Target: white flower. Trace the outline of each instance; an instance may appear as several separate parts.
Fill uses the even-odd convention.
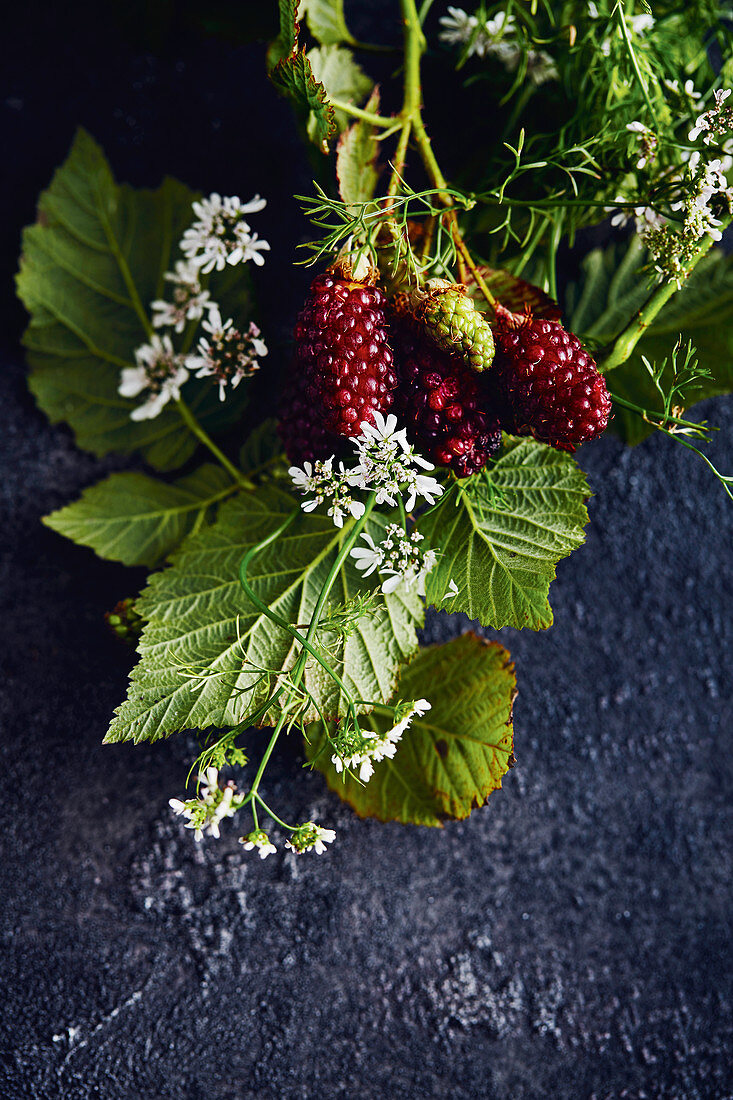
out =
[[[303,501],[301,506],[304,511],[310,512],[327,500],[331,501],[328,511],[336,527],[341,528],[347,515],[351,515],[355,519],[361,518],[365,511],[365,504],[352,498],[352,476],[340,461],[338,468],[334,469],[334,455],[324,461],[316,461],[314,465],[306,460],[302,469],[294,466],[288,470],[294,485],[305,494],[314,494],[311,498]]]
[[[433,470],[434,466],[415,452],[413,447],[407,442],[405,429],[397,429],[397,418],[392,413],[385,418],[381,413],[373,411],[374,423],[363,422],[360,426],[360,435],[354,440],[359,464],[351,472],[352,484],[362,489],[375,491],[377,505],[386,503],[395,508],[399,496],[405,491],[408,495],[406,507],[409,512],[415,507],[418,497],[423,497],[430,503],[444,491],[436,479],[419,472],[421,470]]]
[[[180,397],[180,388],[189,377],[185,356],[175,354],[170,337],[154,335],[150,342],[137,348],[134,353],[137,366],[133,368],[123,368],[118,392],[121,396],[133,398],[147,392],[147,401],[130,412],[131,419],[137,421],[157,417],[167,403]]]
[[[245,214],[261,211],[267,203],[257,195],[246,205],[236,196],[223,197],[213,192],[209,197],[191,205],[197,220],[184,232],[180,247],[187,259],[205,273],[252,260],[258,266],[265,262],[260,252],[271,249],[269,243],[258,238],[244,218]]]
[[[468,57],[475,53],[483,54],[485,36],[480,34],[477,16],[467,14],[464,10],[450,5],[447,14],[439,19],[442,29],[439,35],[440,40],[449,45],[466,46],[470,44]]]
[[[395,713],[402,715],[390,729],[381,736],[364,731],[356,744],[354,731],[344,741],[337,752],[330,757],[337,773],[358,770],[358,776],[362,783],[367,783],[374,773],[374,762],[379,763],[386,759],[394,759],[398,744],[404,733],[412,723],[415,716],[422,717],[431,709],[431,704],[425,699],[420,699],[409,704],[399,704],[395,709]]]
[[[442,598],[441,602],[458,596],[460,591],[456,583],[453,579],[450,579],[446,592]]]
[[[425,596],[425,579],[437,561],[437,554],[432,550],[422,552],[418,546],[424,537],[416,531],[409,535],[398,524],[388,524],[385,529],[385,538],[377,545],[369,533],[363,533],[361,537],[367,543],[366,547],[354,546],[349,554],[355,559],[356,568],[366,577],[376,570],[387,579],[382,582],[382,592],[387,595],[393,592],[403,583],[408,591],[416,584],[418,595]]]
[[[638,134],[641,147],[641,153],[636,163],[636,168],[641,169],[645,167],[648,162],[653,160],[656,154],[657,142],[657,137],[649,128],[640,122],[636,120],[626,125],[627,131]]]
[[[191,263],[178,260],[175,265],[175,272],[165,272],[165,280],[174,284],[172,303],[161,299],[153,301],[150,306],[153,311],[153,326],[158,327],[173,327],[178,334],[183,331],[188,320],[200,320],[205,311],[215,307],[208,290],[202,290],[199,279],[199,268]]]
[[[258,850],[260,858],[264,859],[270,854],[276,853],[277,849],[270,841],[268,836],[263,830],[255,830],[248,835],[239,838],[239,843],[241,843],[246,851]]]
[[[212,377],[218,382],[220,401],[225,400],[227,384],[234,390],[243,379],[250,377],[259,369],[258,359],[268,355],[267,345],[260,337],[260,329],[252,322],[244,333],[235,327],[231,317],[223,323],[219,307],[212,303],[207,320],[202,322],[202,326],[209,334],[208,338],[202,337],[198,344],[198,356],[189,358],[188,369],[196,369],[196,378]]]
[[[206,832],[217,840],[220,836],[219,822],[233,815],[243,805],[244,796],[237,793],[235,786],[231,781],[222,790],[218,784],[218,769],[209,766],[205,772],[199,775],[199,788],[198,797],[184,802],[176,798],[169,799],[169,805],[176,815],[187,818],[185,828],[194,830],[194,838],[198,843]]]
[[[285,847],[293,851],[298,855],[313,849],[317,854],[323,854],[326,850],[326,844],[331,843],[335,840],[336,834],[334,830],[326,829],[319,826],[312,822],[306,822],[292,832],[290,840],[286,842]]]
[[[645,13],[629,17],[629,23],[634,34],[642,34],[654,27],[655,21],[652,15]]]

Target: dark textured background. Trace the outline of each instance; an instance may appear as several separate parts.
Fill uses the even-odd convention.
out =
[[[202,36],[183,6],[160,4],[155,28],[135,26],[135,6],[114,27],[100,25],[94,8],[63,15],[34,5],[15,11],[6,37],[1,123],[7,176],[3,184],[0,490],[3,504],[0,708],[2,767],[0,1098],[211,1098],[215,1100],[308,1100],[319,1097],[533,1100],[537,1098],[723,1098],[733,1096],[730,950],[731,506],[702,463],[661,437],[629,452],[609,436],[579,455],[595,492],[587,545],[561,566],[552,593],[556,624],[547,634],[502,633],[516,661],[520,690],[515,712],[518,765],[484,810],[439,832],[358,822],[316,775],[300,770],[295,745],[281,751],[267,775],[273,802],[336,827],[339,837],[328,857],[250,859],[236,845],[236,827],[228,826],[221,841],[195,846],[165,805],[181,789],[191,748],[183,736],[156,747],[100,747],[109,714],[124,693],[130,658],[106,632],[102,612],[142,583],[142,574],[99,561],[38,525],[40,516],[68,500],[110,467],[76,451],[66,430],[49,428],[25,391],[18,335],[23,315],[9,295],[20,224],[33,218],[33,203],[82,122],[102,141],[119,177],[151,185],[167,170],[202,188],[267,195],[271,203],[256,227],[276,246],[261,276],[263,327],[278,354],[303,285],[302,271],[289,278],[293,244],[302,230],[290,193],[309,187],[310,169],[299,151],[287,108],[270,97],[257,47]],[[698,410],[722,429],[711,451],[722,469],[733,469],[733,405],[722,398]],[[428,641],[468,628],[465,618],[437,615],[429,619]]]

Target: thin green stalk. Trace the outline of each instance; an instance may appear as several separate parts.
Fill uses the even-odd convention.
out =
[[[219,448],[203,428],[183,398],[179,398],[176,403],[180,416],[188,428],[211,453],[230,475],[237,484],[246,489],[254,489],[254,484],[244,475],[235,466]]]
[[[557,275],[556,271],[557,267],[556,261],[558,248],[562,234],[562,226],[563,218],[562,213],[553,221],[548,245],[547,266],[547,291],[550,297],[556,302],[558,298],[557,289]]]
[[[376,495],[371,493],[367,502],[363,516],[355,523],[344,542],[331,568],[318,597],[304,642],[308,643],[312,641],[327,599],[344,562],[367,521],[375,503]],[[286,711],[283,711],[272,734],[249,792],[251,799],[256,795],[265,768],[288,716]],[[295,511],[279,528],[245,555],[247,564],[253,555],[263,549],[278,537],[296,517]],[[290,686],[294,689],[298,688],[305,672],[307,651],[304,647],[291,673]],[[273,614],[268,607],[268,614]]]
[[[650,99],[647,84],[641,73],[625,19],[625,14],[623,3],[618,3],[616,9],[619,24],[626,47],[628,55],[638,83],[651,116],[656,126],[658,126],[655,109]]]
[[[395,118],[390,116],[384,116],[365,110],[345,101],[333,97],[329,97],[330,104],[337,110],[344,112],[350,116],[378,127],[385,128],[389,126],[393,126],[395,122]]]
[[[599,368],[603,373],[607,373],[626,362],[639,341],[662,309],[680,287],[675,280],[669,280],[656,288],[615,339],[608,352],[599,362]],[[689,276],[699,261],[709,250],[713,243],[712,238],[707,236],[696,253],[687,265],[684,274],[685,279]]]

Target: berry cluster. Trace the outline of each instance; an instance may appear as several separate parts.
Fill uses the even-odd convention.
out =
[[[440,285],[432,289],[430,324],[425,319],[425,303],[412,314],[394,303],[390,327],[385,315],[386,299],[381,290],[330,270],[316,277],[295,328],[295,355],[281,405],[280,430],[290,462],[313,461],[342,453],[344,439],[357,436],[362,422],[373,424],[375,412],[383,415],[393,407],[417,451],[464,479],[482,469],[500,446],[502,429],[570,451],[601,433],[607,425],[611,404],[605,382],[579,340],[556,320],[518,316],[500,308],[492,330],[497,352],[484,339],[480,372],[464,345],[473,329],[482,333],[489,326],[472,305],[470,317],[462,294],[457,300],[472,323],[445,336],[440,327],[455,322],[455,302],[436,305],[432,297],[454,293]]]

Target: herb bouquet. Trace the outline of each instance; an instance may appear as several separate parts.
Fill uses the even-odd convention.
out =
[[[731,496],[731,479],[716,471],[702,449],[710,428],[684,414],[685,403],[731,389],[733,268],[716,245],[733,211],[729,28],[713,0],[645,5],[514,0],[468,12],[436,3],[395,0],[394,25],[402,27],[402,50],[356,41],[339,0],[279,0],[280,31],[266,52],[272,83],[293,104],[323,180],[301,202],[313,228],[306,261],[316,269],[282,380],[278,419],[264,419],[234,448],[255,372],[271,370],[266,339],[257,326],[250,272],[266,261],[269,247],[252,226],[265,199],[197,195],[170,178],[155,192],[117,185],[99,147],[82,131],[40,202],[39,221],[25,232],[18,288],[31,317],[26,335],[32,392],[52,421],[67,421],[84,450],[139,455],[146,467],[113,474],[46,519],[50,527],[109,559],[153,569],[147,588],[108,616],[116,631],[138,640],[139,660],[106,741],[152,741],[186,729],[201,731],[187,798],[170,800],[198,841],[238,812],[244,848],[266,857],[281,839],[293,852],[323,851],[335,834],[321,822],[295,822],[268,801],[266,766],[282,734],[301,734],[308,762],[361,815],[434,826],[483,804],[513,763],[514,671],[506,649],[470,633],[443,645],[418,648],[426,606],[464,612],[487,628],[545,629],[553,622],[548,595],[557,562],[583,543],[589,489],[573,452],[611,426],[632,443],[657,430],[701,456]],[[439,165],[423,109],[421,66],[425,54],[463,98],[450,119],[466,155],[461,163]],[[587,254],[558,306],[557,250],[610,215],[616,242]],[[371,63],[389,74],[379,88],[364,70]]]

